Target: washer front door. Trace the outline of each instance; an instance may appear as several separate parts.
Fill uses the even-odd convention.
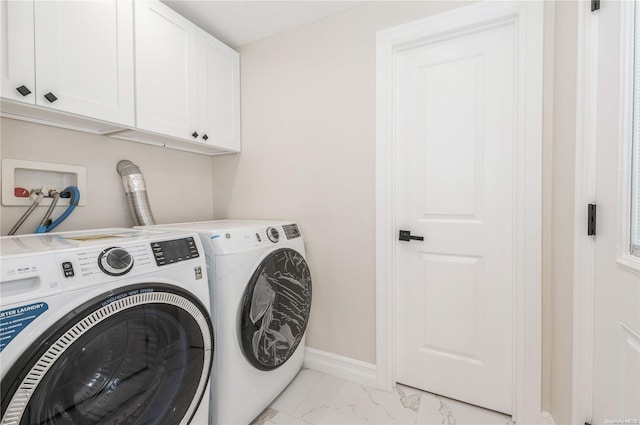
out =
[[[213,346],[213,335],[209,314],[197,299],[179,287],[162,284],[132,285],[107,293],[74,310],[50,328],[48,332],[26,350],[22,360],[13,366],[2,381],[2,424],[19,424],[24,425],[47,424],[82,425],[87,424],[163,424],[188,424],[202,399],[211,370]]]
[[[273,370],[285,363],[293,354],[304,336],[310,312],[312,291],[310,271],[304,258],[300,253],[292,249],[285,248],[273,251],[262,261],[252,276],[244,294],[240,323],[240,335],[245,356],[252,365],[261,370]]]

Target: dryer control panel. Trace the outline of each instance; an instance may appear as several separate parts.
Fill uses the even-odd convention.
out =
[[[203,235],[206,239],[204,239],[213,249],[216,256],[245,252],[255,249],[270,249],[292,247],[300,251],[304,250],[304,242],[303,237],[298,227],[295,223],[279,223],[273,222],[266,225],[250,226],[238,228],[222,229],[214,230]]]

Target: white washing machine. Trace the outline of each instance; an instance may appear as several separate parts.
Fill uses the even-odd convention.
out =
[[[105,229],[101,230],[4,237],[0,238],[0,310],[1,424],[159,424],[182,424],[205,425],[209,423],[210,378],[214,345],[205,259],[199,238],[195,233],[152,230]]]
[[[304,351],[304,336],[310,313],[312,289],[310,272],[305,259],[304,241],[296,224],[291,222],[240,221],[223,220],[155,226],[173,230],[177,229],[197,232],[202,240],[209,268],[215,333],[217,342],[212,383],[212,420],[214,424],[229,425],[247,425],[265,409],[293,379],[302,366]]]

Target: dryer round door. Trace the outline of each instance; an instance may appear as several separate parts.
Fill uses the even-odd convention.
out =
[[[310,272],[307,264],[300,252],[286,248],[273,251],[261,262],[252,276],[245,291],[240,319],[240,336],[244,353],[249,362],[257,368],[266,371],[276,369],[287,361],[294,353],[303,338],[308,321],[311,305],[312,289]]]
[[[188,424],[204,395],[212,366],[213,336],[209,313],[198,300],[181,288],[164,284],[140,284],[121,288],[102,295],[77,308],[57,322],[42,337],[26,350],[20,361],[12,366],[2,381],[2,425],[11,424],[31,425],[40,424],[63,425],[114,424]]]

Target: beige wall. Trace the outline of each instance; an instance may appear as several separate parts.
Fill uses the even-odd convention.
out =
[[[298,221],[305,236],[314,284],[314,301],[307,342],[312,347],[375,364],[375,203],[375,31],[459,6],[457,2],[374,2],[307,26],[241,48],[242,125],[243,151],[239,158],[214,158],[214,186],[216,198],[215,216],[238,218],[289,218]]]
[[[374,2],[318,22],[246,46],[241,49],[243,152],[239,157],[214,157],[215,216],[234,218],[291,218],[299,222],[306,237],[314,283],[314,304],[308,334],[308,346],[375,364],[375,183],[375,32],[463,5],[459,2]],[[570,423],[572,244],[573,157],[575,118],[575,29],[574,3],[545,3],[544,128],[543,159],[543,408],[552,412],[559,424]]]
[[[4,158],[79,165],[87,168],[87,194],[81,194],[86,200],[86,206],[77,208],[55,231],[121,226],[130,227],[134,224],[127,206],[126,199],[120,178],[116,171],[116,163],[122,159],[128,159],[139,165],[146,180],[152,210],[158,223],[209,219],[213,218],[212,169],[210,157],[94,135],[3,118],[0,121],[0,156]],[[0,233],[5,236],[24,211],[26,207],[0,206]],[[20,229],[19,234],[33,232],[46,209],[40,206]],[[52,216],[56,217],[64,210],[59,206]]]

